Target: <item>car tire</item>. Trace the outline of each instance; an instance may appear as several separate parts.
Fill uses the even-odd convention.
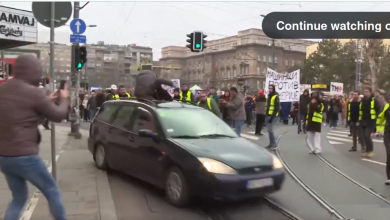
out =
[[[190,197],[189,188],[186,180],[183,174],[179,168],[175,167],[172,167],[168,172],[165,185],[165,192],[167,201],[172,205],[178,207],[182,207],[186,205],[190,202]]]
[[[107,170],[108,168],[107,157],[106,148],[101,144],[99,144],[95,147],[94,152],[94,156],[93,156],[95,164],[96,167],[101,170]]]

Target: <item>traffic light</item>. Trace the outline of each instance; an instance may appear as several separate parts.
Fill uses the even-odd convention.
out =
[[[44,85],[44,86],[49,84],[50,80],[50,78],[46,77],[47,78],[43,78],[42,81],[42,85]]]
[[[75,59],[74,68],[77,70],[79,70],[83,68],[85,63],[87,62],[87,51],[85,46],[73,45],[74,55],[75,53]]]
[[[190,48],[192,52],[201,52],[206,48],[205,43],[208,42],[204,39],[208,36],[202,33],[204,32],[196,31],[195,31],[192,33],[187,35],[188,38],[187,41],[189,43],[186,47]]]
[[[190,33],[192,34],[187,34],[187,37],[190,39],[187,39],[187,41],[189,44],[185,46],[188,48],[193,52],[194,52],[193,47],[194,49],[193,45],[194,41],[194,33]]]

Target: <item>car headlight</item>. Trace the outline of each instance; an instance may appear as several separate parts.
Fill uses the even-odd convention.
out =
[[[282,163],[280,160],[281,159],[279,159],[275,156],[273,156],[273,168],[275,169],[279,169],[283,168],[283,164]]]
[[[197,159],[201,162],[208,172],[218,174],[236,174],[236,171],[232,168],[225,164],[215,160],[207,158],[199,158]]]

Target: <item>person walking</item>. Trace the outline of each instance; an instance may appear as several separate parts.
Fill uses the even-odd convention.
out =
[[[270,142],[268,146],[266,148],[273,150],[277,148],[276,138],[275,137],[274,130],[274,126],[276,119],[277,118],[279,114],[280,104],[280,100],[275,90],[275,86],[274,85],[270,85],[268,89],[269,89],[269,92],[266,105],[266,120],[269,137]]]
[[[266,99],[264,94],[264,90],[260,90],[259,93],[259,94],[256,98],[255,104],[256,122],[255,131],[255,135],[261,136],[262,135],[261,131],[264,125],[265,121]]]
[[[249,128],[252,124],[252,116],[254,108],[255,108],[253,100],[251,97],[246,97],[245,104],[246,121],[247,127]]]
[[[384,108],[382,112],[380,113],[378,118],[383,116],[385,126],[384,128],[383,139],[386,151],[386,172],[387,178],[385,182],[386,185],[390,185],[390,107],[389,109],[390,96],[388,95],[384,95],[384,99],[385,103],[384,104]]]
[[[322,127],[323,117],[324,106],[319,97],[319,96],[315,95],[311,98],[311,102],[309,105],[308,109],[308,113],[306,117],[307,131],[307,141],[308,145],[310,148],[310,153],[313,154],[320,154],[322,150],[321,145],[321,131]]]
[[[359,137],[362,135],[361,131],[360,122],[362,119],[362,103],[360,98],[359,97],[359,93],[360,92],[356,91],[353,93],[353,97],[350,101],[347,106],[347,122],[350,128],[350,134],[352,135],[353,143],[352,148],[348,151],[352,152],[357,151],[357,140],[361,138]],[[365,152],[365,149],[362,148],[362,152]]]
[[[210,111],[216,115],[217,117],[221,117],[220,114],[220,110],[218,105],[214,99],[208,97],[206,91],[200,91],[200,99],[198,103],[197,104],[198,106]]]
[[[54,122],[60,122],[67,117],[68,108],[69,104],[68,99],[69,93],[66,84],[64,89],[48,96],[38,87],[42,77],[42,68],[41,63],[34,55],[22,54],[16,59],[14,80],[8,82],[0,85],[0,170],[4,175],[12,195],[12,200],[9,204],[4,216],[4,220],[18,220],[25,205],[29,197],[27,181],[33,184],[45,196],[48,201],[50,212],[55,220],[66,220],[65,213],[65,209],[59,188],[56,183],[39,154],[39,146],[41,141],[41,137],[38,126],[38,122],[41,116],[45,117]],[[54,103],[53,98],[58,96],[59,100],[58,105]]]
[[[96,94],[97,93],[93,92],[92,91],[91,96],[88,101],[87,107],[88,109],[89,119],[92,120],[96,114],[97,110]]]
[[[226,103],[226,107],[234,125],[235,130],[237,134],[237,135],[241,136],[242,127],[246,119],[244,102],[244,98],[242,94],[239,93],[236,87],[231,87],[229,91],[230,91],[231,97],[231,101],[227,102],[224,100],[221,101]]]
[[[220,108],[222,115],[222,117],[223,121],[231,127],[232,127],[232,120],[227,107],[226,108],[226,103],[230,101],[231,100],[231,96],[229,90],[226,90],[222,96],[221,95],[220,102]]]
[[[338,95],[334,95],[334,97],[330,100],[329,105],[329,114],[328,112],[329,120],[329,126],[331,129],[335,129],[337,127],[338,123],[339,114],[341,111],[341,104]]]

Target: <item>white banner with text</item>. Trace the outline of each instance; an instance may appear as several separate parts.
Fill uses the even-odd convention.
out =
[[[343,95],[344,91],[343,90],[343,83],[335,82],[331,82],[330,85],[330,93],[333,95]]]
[[[172,97],[173,95],[173,90],[176,88],[180,88],[180,79],[171,79],[172,83],[173,83],[173,87],[168,86],[164,85],[162,85],[162,88],[168,91],[168,92]]]
[[[274,84],[276,92],[278,93],[280,98],[280,102],[290,102],[299,101],[301,87],[300,86],[300,71],[299,69],[295,71],[288,73],[279,73],[269,68],[267,68],[266,82],[265,91],[267,95],[269,92],[269,86]]]

